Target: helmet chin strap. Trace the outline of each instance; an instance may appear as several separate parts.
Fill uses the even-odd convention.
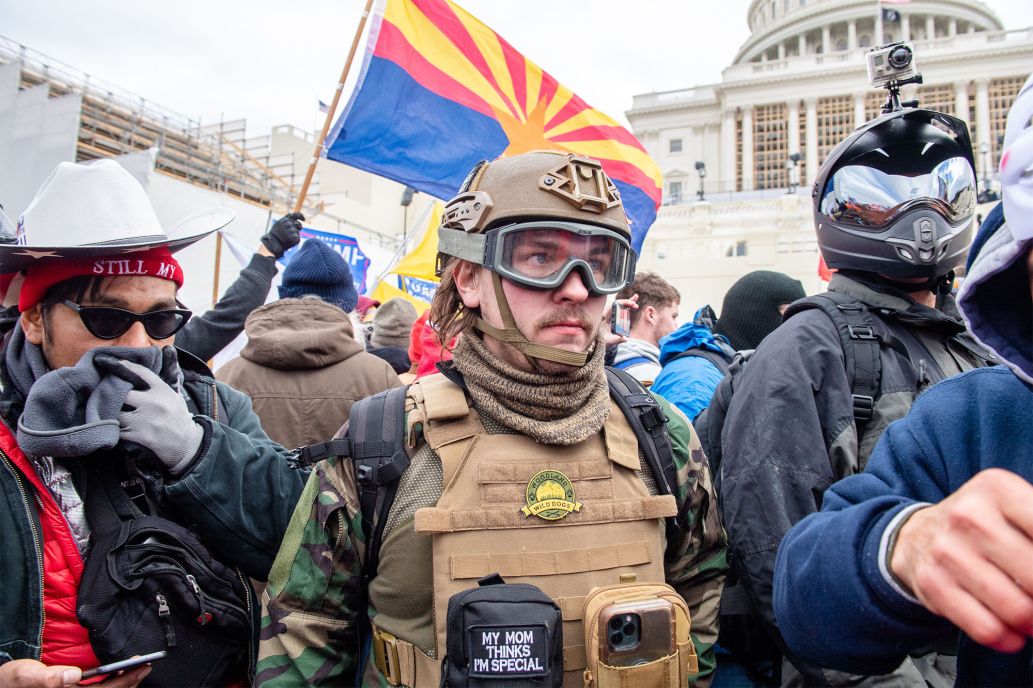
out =
[[[945,274],[931,278],[927,282],[922,285],[922,289],[927,289],[935,295],[940,296],[950,294],[953,289],[953,284],[955,280],[955,272],[952,270]]]
[[[491,272],[493,285],[504,327],[500,329],[495,327],[478,317],[474,321],[475,328],[500,341],[511,345],[525,355],[536,368],[534,359],[541,359],[576,367],[581,367],[585,365],[594,348],[594,344],[585,352],[574,352],[550,346],[531,343],[517,327],[504,293],[500,277],[495,272]]]

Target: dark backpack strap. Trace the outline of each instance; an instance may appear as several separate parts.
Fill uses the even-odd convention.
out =
[[[349,416],[348,438],[351,445],[350,454],[355,467],[355,473],[358,486],[364,539],[367,545],[364,572],[367,582],[375,577],[379,562],[379,551],[388,514],[396,495],[399,479],[411,462],[405,448],[406,431],[405,414],[405,402],[409,387],[399,387],[368,397],[354,405]]]
[[[796,301],[786,310],[785,319],[805,310],[816,308],[822,310],[832,321],[838,332],[844,357],[847,376],[850,381],[853,401],[853,413],[859,437],[864,424],[872,418],[875,401],[878,395],[881,375],[881,347],[886,339],[883,326],[871,314],[868,307],[853,297],[830,291]]]
[[[677,359],[689,357],[697,357],[702,358],[710,362],[721,372],[722,376],[729,372],[730,362],[723,354],[701,347],[694,347],[681,352],[674,357],[667,361],[667,364]]]
[[[92,531],[97,535],[105,534],[119,529],[123,523],[143,516],[143,512],[139,509],[122,487],[119,480],[109,466],[92,465],[82,472],[85,486],[83,498],[85,516]]]
[[[611,397],[618,405],[633,431],[654,477],[659,494],[673,494],[678,504],[678,515],[672,519],[667,519],[667,529],[668,541],[672,541],[677,535],[678,523],[684,515],[682,511],[683,505],[678,490],[677,470],[673,456],[673,448],[666,424],[668,419],[660,405],[641,383],[627,372],[614,368],[606,367],[606,372]]]

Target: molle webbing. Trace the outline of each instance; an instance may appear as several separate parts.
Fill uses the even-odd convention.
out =
[[[476,579],[498,572],[510,583],[532,583],[558,603],[564,616],[564,685],[579,685],[586,661],[581,620],[584,598],[593,587],[617,583],[622,574],[635,573],[639,580],[663,581],[663,520],[676,514],[677,506],[673,495],[652,496],[637,474],[642,469],[635,435],[622,412],[612,406],[601,431],[574,445],[544,445],[523,434],[488,434],[475,411],[470,408],[459,389],[441,375],[424,388],[422,404],[426,413],[425,439],[443,461],[443,492],[436,505],[417,510],[414,519],[415,532],[432,536],[437,655],[445,645],[447,601],[453,595],[474,586]],[[560,474],[572,491],[571,511],[555,521],[536,516],[530,482],[544,470]]]

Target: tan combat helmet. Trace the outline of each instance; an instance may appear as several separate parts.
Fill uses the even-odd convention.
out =
[[[452,256],[481,265],[490,271],[504,326],[501,330],[476,317],[474,326],[486,334],[512,345],[527,356],[577,366],[583,366],[593,350],[574,352],[530,342],[516,325],[501,285],[502,276],[530,288],[551,289],[558,287],[574,268],[579,271],[587,288],[595,294],[615,293],[634,277],[635,254],[630,245],[631,232],[618,191],[598,161],[571,153],[540,151],[478,164],[469,175],[458,195],[446,205],[439,230],[438,261],[439,275],[444,263],[444,256]],[[562,268],[547,276],[536,278],[512,270],[506,263],[507,232],[533,228],[557,228],[578,239],[604,237],[609,248],[602,274],[596,274],[586,261],[572,256]]]

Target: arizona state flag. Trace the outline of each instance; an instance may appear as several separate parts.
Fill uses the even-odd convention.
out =
[[[592,107],[519,52],[488,27],[449,0],[386,0],[374,15],[359,82],[347,106],[326,140],[326,157],[395,180],[442,199],[451,199],[472,167],[481,160],[545,149],[567,150],[599,159],[619,190],[632,227],[634,248],[638,250],[656,215],[661,195],[661,173],[637,139],[617,122]],[[564,56],[583,55],[585,46],[572,41]]]

